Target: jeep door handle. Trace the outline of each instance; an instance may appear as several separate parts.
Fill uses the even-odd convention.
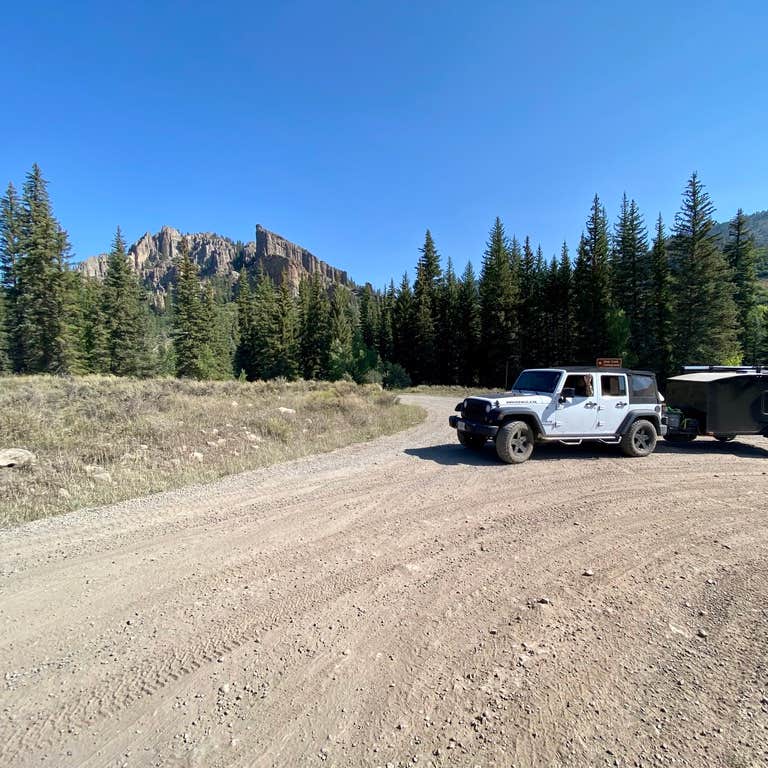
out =
[[[597,405],[597,403],[595,402],[589,401],[585,403],[585,408],[595,408]]]
[[[616,407],[619,408],[621,408],[626,407],[627,403],[623,401],[620,401],[616,403]]]

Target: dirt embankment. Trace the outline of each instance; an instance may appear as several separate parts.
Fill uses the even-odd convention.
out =
[[[610,765],[763,766],[768,758],[768,441],[750,438],[723,446],[707,440],[687,447],[662,446],[648,459],[624,459],[612,448],[540,448],[526,465],[511,467],[459,447],[446,423],[453,401],[414,395],[430,414],[425,424],[394,436],[181,491],[33,523],[0,534],[0,759],[5,766],[280,766],[294,765],[573,766]]]

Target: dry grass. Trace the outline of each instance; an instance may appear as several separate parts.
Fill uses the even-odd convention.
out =
[[[482,395],[490,393],[497,393],[503,391],[503,387],[495,388],[464,387],[456,385],[417,385],[399,391],[406,393],[412,393],[439,396],[447,396],[455,398],[457,402],[467,397],[475,395]]]
[[[216,478],[395,432],[421,421],[423,410],[398,403],[397,398],[374,385],[360,386],[351,383],[281,382],[198,382],[160,379],[143,381],[91,376],[79,378],[27,377],[0,378],[0,448],[13,447],[29,449],[37,456],[37,465],[28,469],[0,469],[0,527],[89,506],[100,505]],[[281,407],[295,410],[294,414],[280,412]]]

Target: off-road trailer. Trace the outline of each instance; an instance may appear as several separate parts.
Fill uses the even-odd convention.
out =
[[[768,436],[768,368],[761,366],[749,367],[727,366],[685,366],[682,374],[668,379],[666,390],[667,416],[667,428],[666,440],[673,442],[689,442],[701,435],[711,435],[723,442],[732,440],[739,435],[759,435]]]

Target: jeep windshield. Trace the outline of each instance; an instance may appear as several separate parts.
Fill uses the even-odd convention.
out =
[[[550,394],[554,392],[562,373],[561,371],[539,370],[527,370],[520,374],[512,388],[513,391],[539,392]]]

